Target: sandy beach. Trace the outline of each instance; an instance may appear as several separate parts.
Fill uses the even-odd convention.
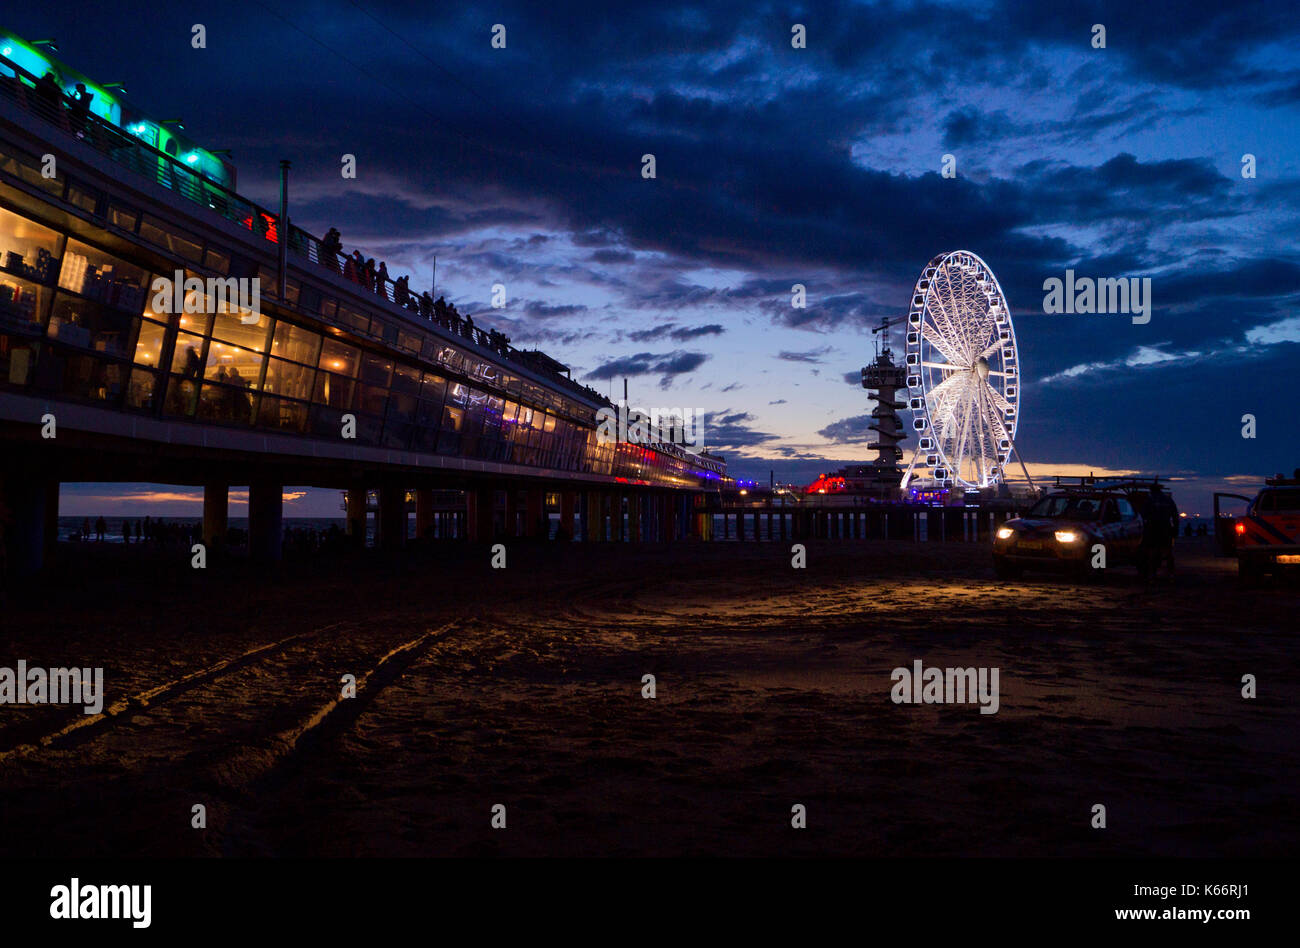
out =
[[[1085,586],[1047,577],[1006,584],[994,579],[985,545],[860,542],[809,544],[807,569],[791,569],[789,544],[511,545],[506,570],[491,570],[487,548],[455,547],[286,564],[272,576],[234,562],[195,572],[179,552],[60,548],[63,565],[45,585],[8,593],[0,665],[104,667],[107,714],[91,719],[76,708],[8,704],[0,709],[0,852],[5,855],[396,856],[485,855],[1255,856],[1292,854],[1300,843],[1297,588],[1239,589],[1233,561],[1213,557],[1205,540],[1180,541],[1178,573],[1147,588],[1130,569]],[[890,670],[919,660],[930,666],[999,668],[999,711],[981,715],[976,705],[894,704]],[[355,674],[358,697],[340,700],[340,679]],[[790,827],[793,805],[807,807],[807,830]],[[1258,698],[1242,698],[1242,675],[1258,677]],[[1107,806],[1107,828],[1089,827],[1095,803]],[[207,828],[191,828],[192,805],[206,806]],[[493,805],[506,807],[506,829],[490,827]],[[645,675],[655,675],[656,698],[641,697]]]

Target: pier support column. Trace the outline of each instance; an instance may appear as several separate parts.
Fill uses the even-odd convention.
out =
[[[202,535],[204,544],[210,547],[218,546],[224,542],[228,528],[228,503],[229,487],[224,484],[209,484],[204,486],[203,517]]]
[[[574,536],[574,528],[576,493],[567,490],[560,493],[560,513],[557,537],[572,540]]]
[[[57,507],[58,482],[44,479],[27,473],[10,472],[0,484],[0,511],[8,512],[9,520],[4,536],[9,572],[12,576],[29,576],[39,571],[44,564],[47,551],[47,525],[48,511],[51,506]]]
[[[601,492],[593,490],[586,493],[583,514],[583,528],[584,540],[591,542],[600,542],[604,540],[604,522],[602,496]]]
[[[549,535],[549,519],[546,514],[545,491],[540,488],[528,488],[525,497],[525,518],[524,533],[525,537],[547,539]]]
[[[494,537],[495,488],[489,485],[466,490],[466,535],[471,543],[490,543]]]
[[[399,486],[388,485],[380,488],[379,529],[379,545],[385,550],[397,550],[404,547],[408,530],[408,514],[405,489]]]
[[[641,519],[642,495],[635,493],[629,493],[627,500],[628,529],[630,542],[639,544],[642,540],[643,532]]]
[[[521,535],[519,527],[519,492],[517,487],[511,486],[505,490],[504,532],[507,539],[515,538]]]
[[[281,558],[282,544],[283,486],[279,482],[260,481],[249,485],[249,557],[262,562],[278,562]]]
[[[54,552],[58,539],[58,525],[60,494],[60,483],[55,480],[48,483],[46,501],[44,508],[44,531],[43,542],[46,558]]]
[[[432,539],[434,532],[435,514],[433,508],[433,490],[425,488],[420,488],[415,490],[416,514],[416,537],[421,540]]]
[[[346,499],[346,531],[352,546],[359,548],[364,547],[366,542],[367,510],[367,491],[365,487],[355,486],[347,490]]]

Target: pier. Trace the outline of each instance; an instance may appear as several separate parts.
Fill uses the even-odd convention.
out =
[[[271,562],[281,557],[286,485],[346,491],[349,534],[361,545],[369,495],[377,497],[378,540],[387,549],[404,545],[413,506],[417,536],[481,541],[538,536],[550,511],[558,517],[557,535],[591,541],[666,541],[706,535],[703,498],[731,483],[723,459],[664,443],[611,443],[597,432],[596,413],[614,406],[601,394],[570,379],[566,366],[542,352],[518,350],[468,319],[438,317],[390,279],[365,287],[338,249],[288,222],[288,163],[283,163],[281,211],[264,208],[233,191],[234,169],[147,119],[77,114],[66,94],[9,58],[0,64],[0,508],[7,512],[7,570],[20,576],[40,570],[56,533],[60,483],[139,482],[203,487],[203,540],[220,545],[227,532],[230,489],[248,486],[248,552]],[[203,288],[227,283],[255,288],[255,306],[212,298]],[[436,509],[433,496],[459,491],[459,510]],[[170,278],[170,294],[153,292]]]

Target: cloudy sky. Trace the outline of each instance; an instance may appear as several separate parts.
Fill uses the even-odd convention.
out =
[[[996,272],[1013,309],[1024,375],[1019,445],[1033,472],[1139,469],[1221,483],[1300,466],[1300,419],[1293,388],[1300,363],[1300,19],[1286,3],[768,3],[763,1],[584,5],[563,0],[473,3],[265,0],[75,4],[52,1],[4,13],[20,35],[58,37],[61,58],[102,81],[127,81],[134,104],[161,116],[181,116],[198,141],[233,150],[243,193],[274,205],[278,158],[294,160],[292,214],[317,235],[334,224],[345,240],[427,287],[437,255],[437,288],[462,309],[573,366],[575,377],[617,393],[628,375],[633,404],[694,407],[711,413],[705,437],[743,475],[806,480],[843,462],[862,459],[869,400],[858,383],[879,317],[905,313],[915,276],[935,253],[962,248],[978,252]],[[1042,282],[1069,269],[1093,277],[1151,277],[1154,311],[1145,326],[1124,315],[1044,315]],[[507,307],[493,311],[488,304],[493,283],[506,285]],[[192,24],[207,26],[207,50],[190,48]],[[357,179],[340,177],[342,154],[357,156]],[[807,308],[791,307],[792,284],[807,286]],[[1257,417],[1257,439],[1240,436],[1245,413]],[[807,48],[791,48],[792,25],[805,25]],[[493,24],[505,25],[506,49],[491,48]],[[940,176],[944,154],[955,156],[957,177]],[[644,154],[655,155],[656,178],[642,177]],[[1255,155],[1256,178],[1242,177],[1244,154]],[[1106,48],[1093,48],[1094,24],[1105,25]]]

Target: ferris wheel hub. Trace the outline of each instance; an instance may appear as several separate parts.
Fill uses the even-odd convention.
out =
[[[981,356],[976,363],[975,368],[979,376],[983,380],[987,380],[989,376],[990,370],[989,364],[987,358]]]

